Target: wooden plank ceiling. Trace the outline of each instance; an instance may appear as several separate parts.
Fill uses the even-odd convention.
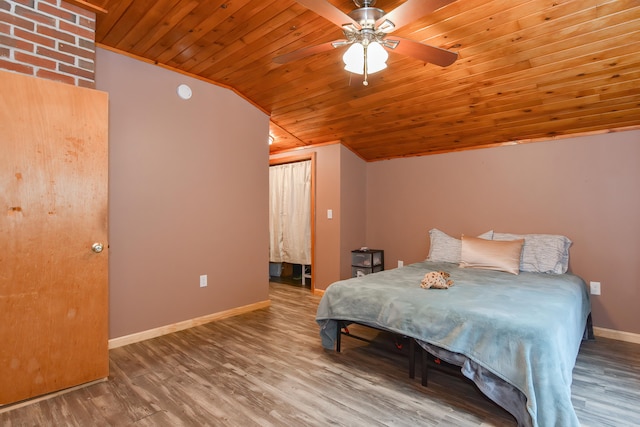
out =
[[[370,76],[370,86],[364,86],[342,68],[343,47],[283,65],[272,62],[273,57],[301,48],[344,38],[340,28],[292,0],[87,0],[107,13],[97,13],[96,42],[103,47],[120,51],[229,87],[271,115],[271,132],[275,139],[271,153],[298,147],[340,141],[367,161],[443,152],[569,135],[640,127],[640,0],[458,0],[395,31],[395,35],[457,52],[460,58],[446,69],[391,52],[387,69]],[[400,0],[379,0],[375,6],[389,12],[404,2]],[[328,0],[345,13],[357,8],[351,0]]]

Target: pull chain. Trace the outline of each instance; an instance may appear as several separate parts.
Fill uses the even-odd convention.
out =
[[[368,86],[368,80],[367,82],[368,74],[368,60],[367,55],[368,49],[368,45],[363,45],[364,51],[364,79],[363,84],[364,86]]]

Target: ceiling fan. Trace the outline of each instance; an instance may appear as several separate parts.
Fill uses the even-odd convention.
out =
[[[368,85],[367,79],[368,75],[386,68],[387,50],[393,51],[444,67],[452,64],[458,57],[457,53],[400,37],[388,37],[388,34],[416,19],[444,6],[456,0],[408,0],[387,14],[383,10],[373,7],[377,0],[353,0],[357,8],[347,15],[326,0],[295,0],[300,4],[342,28],[345,38],[301,49],[275,57],[274,62],[283,64],[333,49],[351,45],[343,57],[346,71],[364,75],[363,85]]]

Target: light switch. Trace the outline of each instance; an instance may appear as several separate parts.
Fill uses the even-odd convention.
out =
[[[328,209],[327,212],[327,217],[328,219],[332,219],[333,218],[333,214],[332,209]]]

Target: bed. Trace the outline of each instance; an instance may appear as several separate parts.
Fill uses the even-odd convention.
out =
[[[327,288],[318,307],[316,319],[319,325],[322,346],[333,350],[339,333],[338,323],[358,323],[412,338],[429,353],[461,367],[462,374],[473,381],[484,394],[511,413],[521,426],[580,426],[571,401],[572,372],[582,339],[590,337],[590,302],[584,281],[570,272],[555,273],[532,271],[526,264],[525,255],[531,255],[535,241],[529,238],[529,250],[527,254],[527,240],[523,239],[518,257],[518,274],[479,266],[471,267],[461,259],[449,259],[430,253],[429,260],[390,270],[334,283]],[[424,289],[419,285],[427,272],[447,271],[454,285],[447,289]],[[432,233],[432,250],[436,247]]]

